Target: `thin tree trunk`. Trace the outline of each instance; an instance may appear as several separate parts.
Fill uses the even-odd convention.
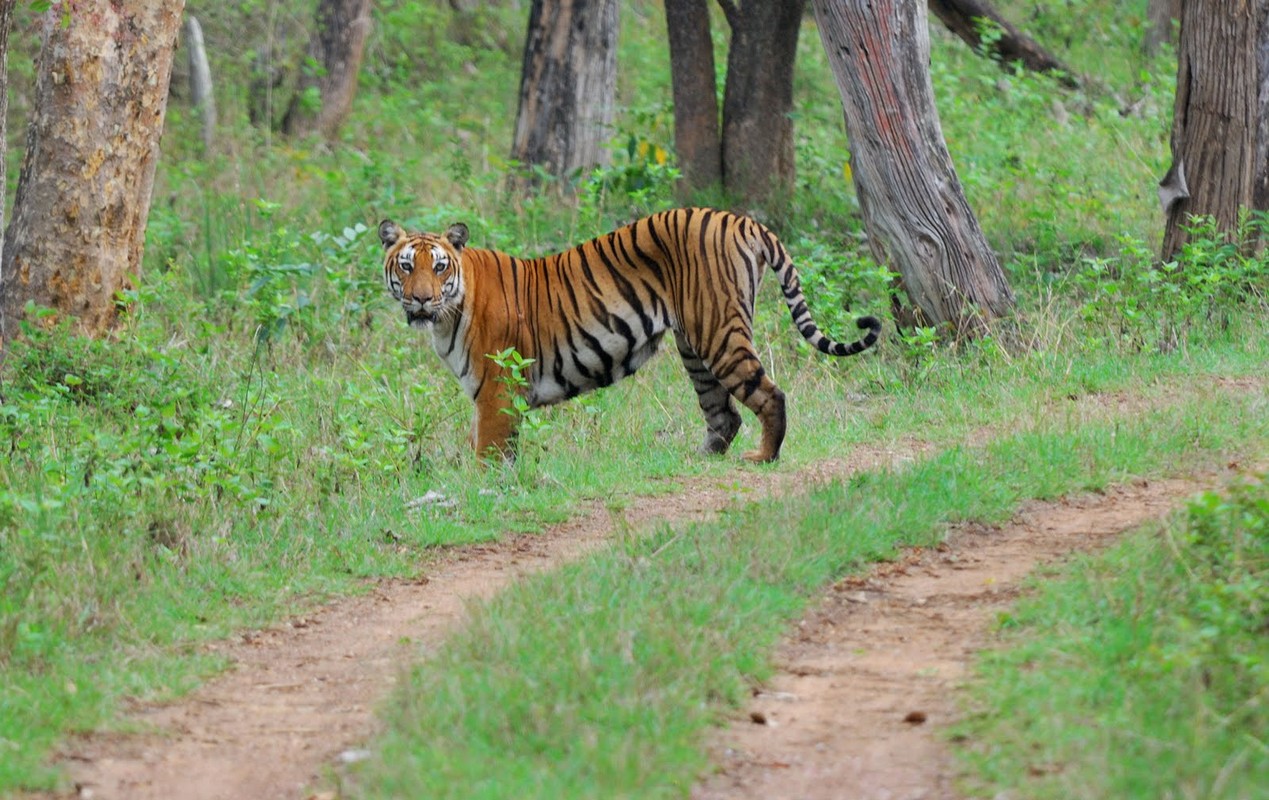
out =
[[[744,206],[762,205],[789,195],[793,190],[795,174],[792,111],[792,78],[805,0],[770,0],[739,2],[720,0],[732,32],[724,94],[722,135],[723,179],[726,191]]]
[[[714,57],[707,0],[666,0],[665,7],[670,57],[674,112],[675,146],[682,178],[678,191],[685,198],[703,190],[720,187],[722,180],[719,115]]]
[[[216,109],[210,68],[205,48],[201,25],[195,16],[187,15],[185,22],[185,43],[187,47],[190,73],[191,105],[200,114],[204,152],[209,153],[213,147],[216,121]]]
[[[7,69],[7,46],[16,0],[0,0],[0,348],[4,347],[6,307],[4,300],[5,274],[2,255],[4,251],[5,239],[5,215],[7,191],[7,116],[8,94]]]
[[[308,47],[306,63],[294,96],[282,123],[283,132],[289,135],[305,135],[315,131],[332,140],[351,109],[371,22],[369,0],[321,0],[317,12],[317,25]],[[321,100],[316,109],[312,108],[311,97],[314,89]],[[318,65],[315,72],[310,65]]]
[[[45,12],[42,50],[38,59],[34,106],[18,188],[4,252],[0,298],[8,337],[28,300],[57,311],[56,317],[73,316],[80,331],[99,335],[116,319],[115,294],[130,285],[131,277],[139,271],[177,32],[184,0],[77,0],[64,23],[61,3]]]
[[[1264,128],[1269,122],[1269,68],[1264,64],[1269,48],[1269,0],[1212,0],[1201,3],[1183,3],[1178,55],[1178,74],[1171,139],[1173,162],[1159,189],[1167,218],[1161,253],[1163,260],[1171,260],[1189,238],[1185,228],[1194,214],[1212,217],[1218,229],[1232,235],[1237,232],[1239,216],[1244,209],[1269,209],[1269,146]]]
[[[511,156],[525,166],[539,166],[551,175],[562,178],[581,170],[608,163],[608,154],[603,144],[611,134],[616,83],[616,48],[619,20],[617,0],[534,0],[525,45],[519,104]],[[536,183],[530,175],[521,177],[528,186]]]
[[[1164,43],[1174,40],[1174,22],[1179,19],[1181,11],[1181,0],[1148,0],[1147,9],[1147,28],[1143,44],[1144,51],[1150,55],[1154,55]]]
[[[929,54],[928,27],[924,5],[906,0],[812,0],[822,37],[842,97],[857,189],[871,246],[880,262],[894,265],[901,277],[903,289],[928,325],[949,326],[961,333],[977,334],[986,320],[1009,314],[1014,300],[1002,270],[964,196],[942,134],[928,72]]]
[[[1075,73],[1059,59],[1002,17],[986,0],[928,0],[928,8],[954,33],[977,50],[983,46],[980,20],[986,19],[1000,28],[1001,36],[992,41],[987,49],[998,57],[1003,64],[1019,63],[1028,70],[1039,72],[1060,73],[1060,82],[1069,88],[1078,88],[1079,81]]]

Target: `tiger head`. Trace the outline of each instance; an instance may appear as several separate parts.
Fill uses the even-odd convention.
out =
[[[451,225],[443,235],[427,233],[408,233],[390,219],[379,224],[379,236],[385,250],[384,275],[385,284],[393,296],[402,304],[407,322],[411,327],[425,328],[437,322],[445,322],[455,317],[461,305],[464,289],[461,269],[462,253],[468,239],[468,229],[462,222]]]

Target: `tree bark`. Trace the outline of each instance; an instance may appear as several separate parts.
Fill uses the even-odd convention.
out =
[[[116,317],[115,294],[130,285],[130,275],[139,271],[177,32],[184,0],[77,0],[70,9],[57,2],[45,13],[42,49],[38,58],[34,106],[12,217],[5,244],[0,295],[6,337],[11,336],[27,300],[56,310],[56,317],[73,316],[79,331],[98,335],[111,326]]]
[[[720,0],[732,32],[729,50],[723,108],[722,145],[724,186],[729,194],[743,205],[761,205],[787,197],[793,190],[795,174],[792,110],[793,71],[805,0]]]
[[[1218,229],[1232,236],[1238,233],[1239,214],[1245,209],[1265,210],[1269,204],[1269,86],[1269,0],[1212,0],[1201,3],[1183,3],[1178,58],[1178,73],[1171,141],[1173,163],[1160,185],[1160,196],[1167,218],[1161,253],[1163,260],[1171,260],[1189,238],[1185,228],[1193,214],[1212,217]]]
[[[537,166],[559,179],[581,170],[608,163],[608,154],[603,145],[612,132],[617,61],[618,7],[616,0],[533,0],[525,46],[517,117],[511,157],[526,166]],[[537,184],[531,174],[519,177],[522,188]]]
[[[929,55],[928,25],[923,4],[909,0],[812,0],[821,35],[842,99],[851,149],[853,172],[871,248],[881,263],[893,264],[901,277],[902,286],[924,322],[971,335],[981,332],[986,321],[1010,313],[1014,300],[1002,270],[964,196],[942,134],[928,71]]]
[[[1078,88],[1079,82],[1074,71],[1006,20],[985,0],[928,0],[928,7],[949,29],[975,49],[981,48],[983,44],[979,19],[989,20],[1000,28],[1001,36],[990,44],[987,49],[999,58],[1002,64],[1021,64],[1024,68],[1036,72],[1058,73],[1060,82],[1069,88]]]
[[[721,186],[722,180],[719,115],[714,57],[707,0],[666,0],[665,7],[669,47],[674,110],[675,146],[682,177],[678,190],[681,197],[688,198],[696,193]]]
[[[366,41],[371,25],[370,0],[321,0],[318,7],[316,29],[309,41],[306,60],[297,88],[282,122],[282,130],[286,135],[299,136],[317,132],[327,139],[333,139],[350,111],[355,94]],[[311,95],[315,89],[321,102],[314,109]]]

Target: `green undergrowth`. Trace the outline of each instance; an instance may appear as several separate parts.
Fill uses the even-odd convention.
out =
[[[301,611],[331,596],[359,591],[374,578],[419,574],[436,547],[493,539],[513,530],[539,530],[595,503],[619,510],[633,495],[674,492],[686,481],[734,481],[738,457],[706,458],[692,452],[703,431],[690,383],[672,354],[659,356],[635,379],[538,415],[525,432],[517,464],[481,469],[463,444],[471,408],[416,335],[378,318],[332,347],[289,324],[275,340],[169,337],[175,326],[151,304],[181,304],[171,296],[144,300],[131,327],[114,341],[96,342],[33,330],[10,350],[0,377],[0,632],[0,787],[49,785],[59,779],[46,765],[49,751],[67,734],[116,725],[121,703],[178,695],[224,665],[201,652],[199,643]],[[777,470],[790,471],[864,447],[900,453],[992,438],[1004,431],[1101,422],[1109,395],[1146,408],[1222,402],[1222,381],[1244,380],[1261,394],[1269,344],[1258,315],[1244,314],[1227,327],[1206,329],[1201,346],[1126,354],[1117,342],[1014,353],[989,343],[958,353],[942,348],[918,352],[891,336],[878,353],[835,363],[805,353],[775,306],[764,357],[790,398],[790,438]],[[753,446],[757,431],[749,421],[735,450]]]
[[[1201,468],[1240,452],[1264,453],[1269,437],[1263,389],[1255,392],[1181,397],[1171,403],[1108,421],[1037,420],[1033,427],[979,447],[957,446],[903,468],[868,472],[803,497],[748,506],[713,524],[663,529],[651,535],[630,538],[582,562],[527,581],[477,608],[470,623],[418,668],[385,707],[388,732],[374,745],[374,761],[354,777],[353,797],[682,797],[705,764],[700,737],[771,672],[770,650],[783,629],[828,582],[911,545],[934,545],[949,525],[966,520],[1001,522],[1025,499],[1054,497],[1140,477]]]
[[[1225,493],[1204,493],[1171,522],[1139,531],[1105,553],[1082,557],[1037,587],[1037,595],[1001,621],[998,644],[980,659],[970,698],[971,715],[957,732],[974,796],[1048,798],[1252,798],[1269,786],[1269,646],[1269,484],[1262,478],[1234,485]]]

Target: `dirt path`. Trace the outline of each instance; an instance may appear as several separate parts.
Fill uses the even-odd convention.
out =
[[[596,506],[589,513],[540,535],[521,536],[499,543],[447,552],[419,581],[380,584],[367,596],[339,601],[273,629],[249,633],[211,647],[229,658],[233,668],[177,703],[136,709],[133,718],[146,733],[92,735],[74,742],[61,754],[76,787],[73,795],[87,800],[233,800],[319,797],[309,789],[331,765],[351,756],[375,732],[374,705],[384,699],[402,669],[437,645],[463,618],[468,601],[490,596],[526,573],[556,567],[606,543],[615,525],[611,514]],[[637,529],[661,520],[687,521],[708,516],[738,501],[756,500],[771,493],[803,492],[818,483],[912,458],[926,447],[914,444],[890,450],[859,448],[850,459],[820,463],[794,474],[740,468],[725,480],[699,481],[672,496],[633,499],[620,514],[624,525]]]
[[[699,798],[839,796],[844,786],[859,798],[951,797],[949,764],[934,729],[950,715],[949,696],[997,611],[1014,598],[1018,581],[1038,563],[1099,542],[1164,511],[1197,488],[1192,483],[1162,482],[1117,489],[1107,495],[1030,508],[1017,524],[1001,530],[960,530],[943,546],[841,583],[803,623],[779,656],[785,669],[730,730],[719,732],[714,746],[720,771],[692,793]],[[331,797],[312,789],[339,760],[353,757],[375,731],[374,706],[385,698],[401,670],[439,644],[461,622],[469,601],[490,596],[526,573],[558,566],[606,544],[617,520],[599,506],[548,533],[446,552],[419,582],[384,583],[363,597],[342,600],[284,625],[214,645],[234,666],[228,672],[173,705],[137,708],[133,716],[145,733],[90,735],[70,744],[62,755],[81,799],[188,800]],[[684,521],[708,516],[735,502],[803,491],[818,483],[916,458],[929,448],[908,442],[889,449],[858,449],[849,459],[816,464],[795,474],[739,469],[724,480],[703,480],[671,496],[633,499],[621,515],[621,526],[638,529],[662,520]]]
[[[781,669],[730,728],[717,733],[711,746],[719,771],[693,790],[695,800],[797,798],[801,800],[848,797],[860,800],[939,800],[958,797],[953,789],[954,767],[939,728],[955,717],[953,690],[966,678],[973,655],[987,643],[993,621],[1015,601],[1022,581],[1035,567],[1076,551],[1097,547],[1122,532],[1161,517],[1187,497],[1218,480],[1141,482],[1102,494],[1029,505],[1004,528],[966,527],[955,531],[940,548],[911,552],[899,563],[880,565],[866,576],[849,578],[836,585],[785,641],[777,658]]]

